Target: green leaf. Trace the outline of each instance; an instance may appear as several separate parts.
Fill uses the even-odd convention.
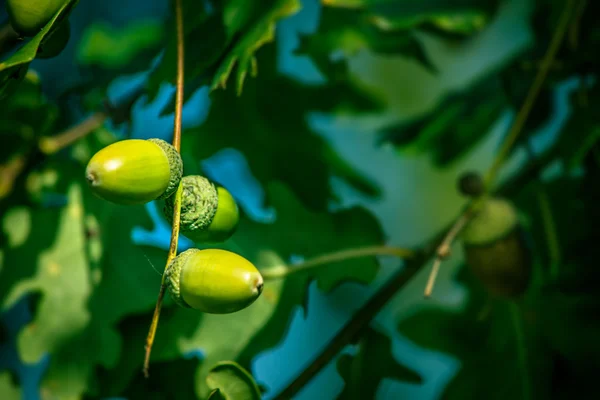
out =
[[[338,371],[346,383],[344,389],[337,398],[341,399],[362,399],[375,398],[378,387],[382,380],[387,378],[412,383],[422,383],[421,376],[407,367],[398,363],[393,356],[391,339],[383,333],[371,328],[362,333],[358,343],[359,347],[358,354],[354,356],[346,354],[339,358],[337,364]]]
[[[209,85],[212,90],[220,87],[224,88],[236,68],[234,80],[237,93],[241,93],[243,85],[248,73],[254,76],[257,72],[256,52],[268,43],[273,41],[276,24],[279,20],[295,14],[300,8],[300,2],[296,0],[270,0],[260,1],[231,0],[214,4],[209,13],[202,2],[188,1],[183,4],[184,14],[190,15],[184,20],[186,53],[185,62],[185,76],[187,99],[199,87]],[[176,79],[176,38],[173,34],[161,62],[149,79],[150,100],[154,98],[163,82],[167,81],[174,84]]]
[[[149,62],[151,58],[155,56],[167,36],[162,21],[156,20],[140,20],[133,22],[122,28],[113,27],[104,22],[97,22],[87,27],[78,43],[77,62],[84,66],[93,66],[111,70],[118,70],[122,73],[124,68],[130,68],[133,62],[139,63],[140,59]]]
[[[338,155],[328,142],[311,129],[307,121],[310,112],[332,113],[341,110],[372,110],[378,107],[368,95],[353,87],[351,83],[341,82],[316,86],[306,86],[276,73],[275,57],[264,52],[261,63],[268,71],[246,85],[245,93],[240,97],[230,90],[214,93],[210,111],[203,125],[185,130],[183,139],[188,149],[196,160],[206,159],[222,149],[233,148],[243,153],[254,176],[265,186],[272,181],[279,181],[288,185],[304,204],[313,209],[324,210],[330,201],[335,199],[330,185],[331,177],[335,176],[367,195],[375,196],[379,195],[379,188]]]
[[[402,150],[422,153],[426,152],[430,154],[435,164],[439,166],[446,166],[458,160],[482,140],[507,106],[506,99],[499,94],[502,90],[498,79],[493,77],[474,84],[465,92],[452,93],[442,100],[434,109],[419,117],[385,128],[379,133],[381,142],[390,142]]]
[[[230,361],[225,361],[219,363],[211,369],[206,378],[207,384],[210,389],[218,390],[221,397],[228,400],[260,400],[261,395],[259,390],[251,375],[237,363]],[[211,394],[211,398],[215,396]]]
[[[10,78],[14,78],[20,81],[19,77],[24,75],[31,61],[35,59],[38,51],[45,38],[53,32],[54,28],[63,21],[77,4],[79,0],[67,0],[52,19],[46,25],[40,32],[24,45],[0,63],[0,98],[9,85],[13,88],[9,89],[14,91],[16,87]]]
[[[9,307],[26,294],[32,293],[41,295],[34,319],[18,335],[18,348],[21,359],[28,364],[38,362],[45,353],[52,352],[73,335],[84,329],[90,318],[86,305],[90,290],[87,261],[85,255],[82,227],[81,187],[73,186],[68,191],[68,205],[55,217],[46,211],[32,212],[23,210],[16,215],[10,213],[4,217],[20,219],[11,223],[12,227],[22,231],[9,234],[20,239],[9,244],[10,248],[6,250],[3,275],[16,273],[11,269],[22,268],[22,262],[31,262],[35,268],[35,275],[18,274],[24,278],[16,282],[4,299],[3,308]],[[49,240],[47,233],[55,233],[39,229],[41,225],[32,225],[38,223],[43,224],[52,219],[56,220],[57,231],[51,245],[38,254],[31,255],[31,242]]]
[[[326,7],[322,9],[320,22],[317,32],[301,36],[301,44],[295,52],[310,55],[321,72],[331,79],[341,79],[346,77],[348,73],[345,62],[338,60],[332,60],[332,53],[340,51],[349,57],[355,55],[363,49],[370,49],[377,53],[389,55],[393,54],[402,55],[410,59],[414,59],[430,70],[435,69],[429,60],[421,44],[410,30],[403,29],[399,30],[384,29],[374,24],[370,17],[364,10],[354,9],[341,9]]]
[[[13,383],[13,378],[9,372],[0,372],[0,395],[3,400],[21,400],[23,396],[19,387]]]

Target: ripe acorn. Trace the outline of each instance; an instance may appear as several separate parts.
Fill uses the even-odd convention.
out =
[[[7,10],[11,24],[14,30],[25,36],[35,36],[54,16],[64,4],[66,0],[7,0],[6,5]]]
[[[251,305],[262,293],[263,283],[263,278],[254,265],[242,256],[226,250],[218,249],[206,249],[202,250],[191,248],[181,253],[169,264],[166,274],[166,284],[173,299],[180,307],[193,308],[210,314],[225,314],[239,311]]]
[[[218,187],[206,178],[198,175],[183,176],[182,183],[183,188],[181,209],[180,232],[194,242],[213,243],[223,242],[233,235],[238,225],[239,219],[239,209],[232,195],[224,187]],[[172,223],[174,204],[174,196],[165,199],[164,214],[168,221]]]
[[[94,194],[108,201],[118,204],[128,205],[143,204],[153,200],[166,198],[176,191],[183,173],[183,164],[180,156],[176,149],[168,143],[160,139],[129,139],[116,142],[98,151],[90,160],[86,169],[86,178]]]
[[[516,210],[510,202],[502,199],[491,198],[485,200],[476,214],[463,230],[462,235],[463,246],[467,263],[474,274],[491,293],[498,296],[511,298],[521,296],[528,287],[531,276],[531,263],[530,254],[525,242],[522,229],[519,223]]]
[[[55,31],[50,34],[41,44],[38,50],[37,57],[44,59],[52,58],[58,56],[64,49],[67,45],[70,38],[70,25],[68,19],[58,26]]]

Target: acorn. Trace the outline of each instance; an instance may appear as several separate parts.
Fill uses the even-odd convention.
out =
[[[206,313],[217,314],[225,314],[239,311],[251,305],[262,293],[263,285],[263,278],[255,266],[245,258],[235,253],[220,249],[206,249],[202,250],[191,248],[178,255],[169,265],[166,272],[166,282],[169,292],[176,303],[181,307],[196,309]]]
[[[57,27],[56,30],[45,37],[38,50],[37,55],[38,58],[47,59],[58,56],[64,49],[67,45],[70,38],[70,25],[68,20],[66,20]]]
[[[86,169],[86,178],[93,193],[103,199],[117,204],[128,205],[143,204],[156,199],[165,199],[176,191],[183,173],[183,163],[179,154],[173,146],[160,139],[129,139],[116,142],[98,151],[90,160]]]
[[[484,181],[482,177],[479,173],[471,171],[467,171],[461,175],[458,181],[458,189],[461,194],[468,197],[477,197],[483,195],[485,191],[485,185]]]
[[[508,201],[496,198],[491,198],[485,200],[476,214],[466,226],[461,234],[466,261],[472,272],[488,290],[491,294],[501,297],[513,298],[522,295],[528,288],[531,276],[531,259],[518,218],[515,207]]]
[[[180,232],[194,242],[209,243],[220,243],[231,237],[237,228],[239,220],[239,209],[233,197],[225,188],[217,186],[206,178],[198,175],[183,176],[182,183],[183,188],[182,197],[180,227]],[[168,221],[172,223],[174,204],[174,196],[166,198],[163,212]]]
[[[66,0],[6,0],[6,6],[11,25],[15,31],[25,36],[34,36],[41,31],[44,27],[54,16],[60,9],[65,4]]]

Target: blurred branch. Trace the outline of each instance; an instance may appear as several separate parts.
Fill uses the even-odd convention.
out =
[[[271,267],[267,269],[261,270],[261,274],[265,280],[269,280],[280,279],[298,273],[306,272],[324,265],[347,260],[352,259],[370,256],[387,255],[405,259],[410,259],[416,254],[411,250],[402,248],[383,246],[375,246],[371,247],[356,248],[330,253],[316,257],[292,266],[281,266]]]
[[[0,165],[0,199],[2,199],[11,192],[14,182],[18,176],[24,168],[26,164],[26,156],[21,154],[14,157],[7,163],[4,165]]]
[[[166,285],[165,278],[167,269],[177,254],[180,220],[182,193],[183,192],[181,181],[175,194],[170,245],[166,261],[165,272],[162,276],[159,292],[148,334],[146,339],[145,352],[143,371],[145,378],[149,378],[149,368],[150,356],[160,316],[163,301],[166,290]],[[182,0],[175,0],[175,11],[177,42],[177,71],[176,94],[174,124],[174,131],[172,143],[176,150],[180,152],[181,142],[182,114],[182,110],[184,98],[184,37]]]
[[[553,65],[555,57],[565,37],[574,8],[578,0],[568,0],[562,13],[560,20],[553,37],[542,61],[538,72],[532,84],[525,100],[516,117],[514,122],[505,139],[500,150],[496,156],[492,165],[488,172],[486,179],[487,187],[491,187],[496,178],[500,168],[509,154],[523,128],[528,117],[541,90],[550,70]]]

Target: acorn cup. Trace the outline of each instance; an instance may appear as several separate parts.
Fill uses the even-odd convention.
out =
[[[35,36],[54,16],[66,2],[65,0],[6,0],[6,7],[9,17],[10,22],[14,30],[20,34],[26,36]]]
[[[170,295],[180,307],[196,309],[206,313],[217,314],[225,314],[239,311],[251,305],[262,293],[263,285],[263,278],[254,265],[242,256],[226,250],[218,249],[206,249],[202,250],[191,248],[178,255],[169,265],[166,272],[166,282]]]
[[[528,288],[532,273],[531,256],[525,242],[522,229],[514,206],[506,200],[494,198],[485,200],[478,212],[464,229],[461,236],[467,264],[473,273],[482,283],[491,294],[501,297],[514,298],[523,295]]]
[[[198,175],[183,176],[182,183],[183,188],[182,197],[180,227],[180,232],[194,242],[205,243],[218,243],[226,240],[233,235],[237,228],[239,220],[239,209],[234,199],[224,187],[218,187],[206,178]],[[174,205],[174,196],[166,198],[163,212],[168,221],[172,224]]]
[[[172,145],[160,139],[129,139],[116,142],[98,151],[90,160],[86,169],[86,178],[93,193],[103,199],[117,204],[128,205],[143,204],[156,199],[164,199],[173,194],[176,190],[183,174],[183,165],[180,155]]]

